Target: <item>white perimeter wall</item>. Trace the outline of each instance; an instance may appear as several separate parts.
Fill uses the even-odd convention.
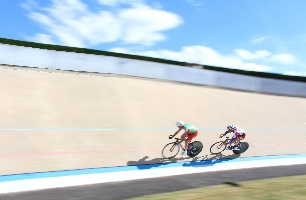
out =
[[[106,56],[67,52],[40,49],[3,44],[0,44],[0,64],[34,67],[43,68],[66,70],[106,73],[134,76],[182,82],[213,86],[226,88],[243,90],[255,92],[297,96],[306,97],[306,83],[300,82],[280,80],[256,77],[220,72],[188,67],[152,62],[137,60]]]

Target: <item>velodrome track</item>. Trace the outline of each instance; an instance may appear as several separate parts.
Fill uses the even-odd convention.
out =
[[[61,71],[5,66],[0,66],[0,73],[1,84],[0,89],[1,136],[0,151],[1,162],[0,175],[92,168],[160,163],[165,161],[161,158],[161,150],[164,145],[169,142],[168,136],[176,131],[175,122],[181,120],[192,123],[198,127],[200,131],[198,139],[205,145],[200,157],[210,160],[209,146],[219,140],[218,136],[223,133],[227,124],[232,123],[243,128],[248,132],[246,140],[250,145],[250,149],[240,157],[291,154],[302,154],[306,152],[306,117],[306,98],[279,96],[220,89],[211,87],[169,82],[157,80],[102,74]],[[184,162],[192,160],[187,158],[181,158]]]

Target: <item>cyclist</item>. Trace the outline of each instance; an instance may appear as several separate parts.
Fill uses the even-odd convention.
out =
[[[182,121],[178,121],[176,124],[176,125],[178,128],[178,130],[173,134],[175,135],[170,135],[169,138],[171,139],[177,135],[180,131],[184,129],[185,132],[181,135],[181,141],[176,145],[178,145],[184,141],[185,141],[185,149],[182,153],[181,155],[183,156],[184,155],[187,153],[188,146],[190,141],[198,135],[198,131],[196,127],[194,125],[190,124],[186,124]]]
[[[238,144],[238,136],[240,140],[243,140],[246,137],[246,134],[245,131],[242,128],[240,128],[231,124],[227,126],[227,131],[225,131],[225,133],[220,135],[220,138],[222,138],[223,136],[227,135],[227,134],[232,132],[233,133],[233,137],[231,138],[231,140],[229,140],[229,142],[227,143],[227,146],[226,149],[232,149],[233,147],[235,147],[233,150],[239,150],[239,148],[238,147],[235,147],[235,145],[237,145]],[[234,146],[232,147],[231,145],[232,145],[232,143],[234,143]]]

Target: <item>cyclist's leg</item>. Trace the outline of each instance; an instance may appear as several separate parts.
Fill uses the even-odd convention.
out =
[[[187,136],[184,132],[181,136],[181,141],[178,143],[180,144],[186,140]]]
[[[195,133],[189,134],[188,133],[188,138],[191,142],[196,136],[197,138],[198,133],[198,129]]]
[[[186,143],[185,142],[186,146],[185,146],[188,150],[188,146],[191,141],[196,137],[197,137],[198,133],[198,131],[196,131],[196,132],[192,134],[188,134],[188,137]]]
[[[237,146],[240,140],[238,139],[241,137],[237,136],[234,140],[233,143],[234,145],[231,147],[235,149],[239,146]]]
[[[187,148],[188,150],[189,142],[192,141],[188,139],[188,136],[187,139],[185,141],[185,148],[184,146],[186,152]]]
[[[236,145],[239,143],[240,137],[241,136],[239,136],[235,138],[233,142],[235,146]]]
[[[192,140],[192,139],[196,137],[198,133],[198,131],[194,132],[196,133],[185,135],[185,151],[180,155],[184,155],[188,152],[187,151],[189,144]]]
[[[246,135],[246,133],[242,133],[244,134],[240,135],[240,140],[241,140],[245,139]]]
[[[246,135],[244,132],[242,135],[237,135],[235,140],[234,141],[234,145],[237,145],[240,141],[244,139]]]
[[[234,142],[237,138],[235,134],[233,136],[228,142],[226,146],[226,149],[232,148],[231,147],[233,143],[236,144]]]
[[[241,135],[237,136],[237,139],[235,145],[238,145],[241,141],[242,139],[243,141],[246,136],[246,134],[244,133]]]
[[[185,141],[184,148],[183,152],[181,154],[182,156],[186,154],[187,154],[188,144],[189,140],[188,139],[188,135],[184,134],[183,134],[181,138],[182,139],[181,142]]]

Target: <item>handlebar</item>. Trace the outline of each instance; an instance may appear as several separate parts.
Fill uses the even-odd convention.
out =
[[[181,140],[181,138],[173,138],[173,135],[171,135],[170,134],[169,139],[175,139],[177,141]]]

